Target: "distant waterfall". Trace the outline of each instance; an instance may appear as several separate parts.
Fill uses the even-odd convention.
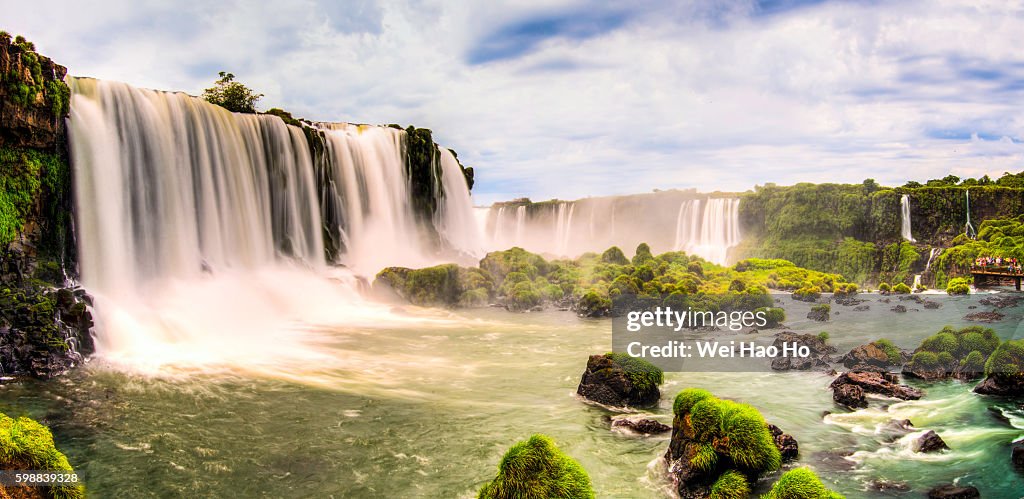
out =
[[[911,217],[909,196],[905,194],[901,196],[901,237],[905,240],[912,242],[916,242],[912,236],[911,227]]]
[[[739,200],[732,198],[694,199],[691,194],[681,200],[682,194],[675,192],[638,196],[627,196],[525,204],[514,202],[491,207],[486,221],[487,239],[490,251],[517,246],[554,257],[574,257],[587,252],[601,252],[611,246],[618,246],[630,255],[639,243],[648,243],[655,252],[682,250],[719,263],[726,263],[729,250],[740,243],[739,220]]]
[[[728,251],[740,243],[739,220],[739,199],[709,198],[703,208],[700,200],[685,201],[680,207],[676,229],[676,244],[675,249],[700,256],[715,263],[723,264],[727,262]]]
[[[467,184],[453,153],[439,149],[438,207],[433,220],[419,221],[412,211],[405,131],[384,127],[321,123],[310,135],[272,115],[236,114],[186,94],[141,90],[119,82],[73,79],[68,129],[75,194],[80,269],[83,285],[97,298],[98,350],[107,355],[155,363],[197,360],[195,356],[251,357],[273,363],[303,341],[286,341],[288,335],[301,335],[294,323],[339,320],[351,324],[375,310],[358,296],[352,271],[368,276],[387,265],[425,266],[441,262],[436,234],[443,248],[482,251]],[[336,257],[348,270],[326,266],[325,234],[340,252]]]

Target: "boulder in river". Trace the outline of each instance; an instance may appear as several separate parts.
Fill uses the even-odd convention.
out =
[[[831,354],[836,352],[835,348],[827,344],[824,338],[818,335],[808,334],[799,334],[789,331],[776,334],[772,346],[782,351],[785,345],[791,346],[795,343],[799,347],[807,347],[810,353],[808,357],[776,357],[771,364],[771,369],[780,371],[791,370],[831,369]]]
[[[589,359],[577,391],[579,395],[588,400],[609,406],[650,407],[657,404],[661,396],[659,386],[664,380],[662,370],[645,360],[618,353],[609,353],[602,355],[592,355]]]
[[[783,463],[794,460],[798,457],[799,451],[798,441],[791,435],[784,433],[780,428],[773,424],[768,424],[768,428],[774,440],[776,447],[779,449]]]
[[[972,486],[960,486],[953,484],[949,484],[933,488],[928,493],[928,499],[977,499],[981,497],[978,489]]]
[[[914,452],[925,453],[931,453],[950,449],[944,441],[937,433],[932,430],[929,430],[914,442],[912,448]]]
[[[652,435],[664,433],[670,431],[671,427],[653,419],[645,418],[625,418],[613,419],[611,427],[616,428],[626,429],[635,433],[643,435]]]
[[[840,404],[852,408],[859,408],[868,406],[863,395],[867,393],[872,393],[904,400],[915,400],[924,396],[921,390],[897,383],[897,376],[890,373],[884,373],[861,371],[852,371],[842,374],[832,382],[830,386],[833,390],[833,399]],[[860,388],[859,392],[856,388]]]
[[[1020,471],[1024,471],[1024,442],[1019,441],[1013,444],[1011,451],[1011,461],[1014,466]]]
[[[964,320],[987,323],[997,322],[1003,319],[1005,317],[1002,313],[995,311],[984,311],[980,312],[976,312],[965,315]]]

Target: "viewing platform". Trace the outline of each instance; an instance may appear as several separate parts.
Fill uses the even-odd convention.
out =
[[[973,277],[975,287],[1008,286],[1012,284],[1018,292],[1021,290],[1021,281],[1024,276],[1024,272],[1020,272],[1010,267],[1004,266],[972,266],[970,272]]]

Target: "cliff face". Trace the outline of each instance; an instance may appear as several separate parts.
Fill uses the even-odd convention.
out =
[[[71,175],[65,145],[64,119],[68,112],[69,90],[63,79],[67,70],[35,52],[34,45],[20,37],[12,39],[6,32],[0,32],[0,182],[3,188],[0,192],[0,375],[30,375],[44,378],[56,375],[81,362],[93,349],[91,334],[92,320],[87,306],[88,298],[82,291],[66,288],[66,275],[75,273],[75,246],[72,229]]]
[[[20,38],[16,41],[4,33],[0,33],[0,125],[0,146],[54,150],[56,146],[58,136],[62,133],[63,119],[68,110],[69,91],[63,80],[67,72],[66,68],[55,63],[50,59],[35,52],[32,44]]]

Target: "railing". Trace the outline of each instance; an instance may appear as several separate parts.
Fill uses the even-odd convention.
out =
[[[1003,265],[985,265],[981,266],[977,265],[970,265],[970,273],[979,273],[995,275],[1018,276],[1024,276],[1024,270],[1021,266]]]

